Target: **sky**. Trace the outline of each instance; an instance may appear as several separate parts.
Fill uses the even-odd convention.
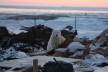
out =
[[[67,6],[80,7],[108,7],[108,0],[0,0],[0,5],[10,5],[23,6]]]

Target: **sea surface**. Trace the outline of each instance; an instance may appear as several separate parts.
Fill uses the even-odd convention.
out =
[[[94,10],[90,9],[86,9],[82,8],[83,9],[78,8],[80,9],[74,9],[76,8],[72,9],[71,8],[66,9],[62,7],[62,9],[58,8],[59,9],[55,8],[27,8],[7,8],[1,7],[0,10],[0,26],[6,26],[8,30],[9,30],[17,34],[17,33],[22,32],[20,29],[21,26],[28,26],[26,27],[34,26],[34,20],[22,19],[24,20],[6,20],[7,17],[11,17],[17,15],[35,15],[44,14],[42,15],[55,14],[66,15],[70,17],[60,17],[56,19],[50,20],[44,20],[40,19],[36,20],[36,24],[41,24],[52,28],[55,29],[61,30],[62,29],[66,26],[68,25],[72,25],[74,28],[73,30],[75,30],[75,19],[76,17],[76,28],[78,32],[78,37],[88,36],[86,37],[90,38],[94,38],[95,37],[105,29],[108,28],[108,11],[107,7],[106,9],[101,9],[97,10],[99,9]]]

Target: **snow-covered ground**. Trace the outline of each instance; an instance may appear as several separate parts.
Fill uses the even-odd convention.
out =
[[[101,68],[95,71],[96,72],[108,72],[108,66]]]

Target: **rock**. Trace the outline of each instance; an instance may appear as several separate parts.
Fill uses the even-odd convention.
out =
[[[103,63],[96,65],[99,67],[103,67],[108,66],[108,63],[106,62],[101,62]]]
[[[0,26],[0,37],[8,36],[9,34],[7,28],[5,27]]]
[[[99,54],[100,54],[106,57],[107,55],[108,57],[108,47],[102,47],[97,49],[96,49],[92,52]]]
[[[54,61],[50,61],[46,63],[45,64],[43,69],[45,70],[42,72],[74,72],[73,65],[71,63],[60,61],[52,62]]]
[[[55,56],[68,57],[69,55],[69,49],[67,48],[59,48],[55,50],[55,52],[54,56]]]
[[[3,49],[7,49],[14,46],[14,47],[18,48],[16,49],[21,51],[28,52],[32,52],[37,49],[38,51],[40,48],[44,48],[42,49],[46,50],[48,42],[49,39],[51,35],[52,29],[46,26],[40,24],[35,26],[30,27],[26,27],[22,26],[21,29],[22,30],[26,31],[18,34],[14,34],[14,33],[7,30],[6,27],[0,27],[0,45]],[[65,30],[61,30],[61,35],[63,36],[62,39],[62,41],[64,40],[66,41],[61,45],[58,47],[61,48],[63,47],[64,49],[64,45],[66,48],[68,45],[72,40],[69,40],[69,41],[64,38],[63,37],[67,37],[67,36],[72,34],[74,33]],[[66,43],[67,41],[69,42],[67,43]]]

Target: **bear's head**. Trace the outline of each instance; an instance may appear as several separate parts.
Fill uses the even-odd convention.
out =
[[[61,36],[61,31],[59,30],[53,30],[52,32],[52,36],[55,38],[60,38]]]

